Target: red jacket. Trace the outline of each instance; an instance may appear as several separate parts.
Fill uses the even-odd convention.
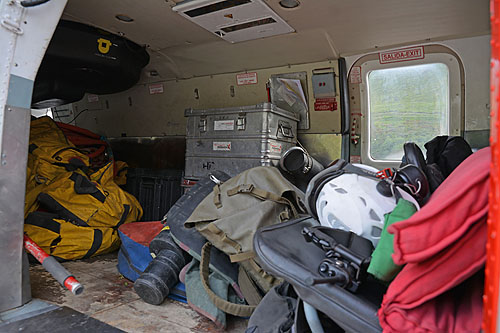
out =
[[[433,194],[430,200],[422,209],[407,220],[396,223],[389,227],[388,231],[394,235],[394,253],[393,258],[396,264],[407,264],[391,284],[388,289],[378,313],[381,325],[385,332],[479,332],[482,316],[482,307],[483,267],[486,257],[486,243],[487,231],[486,220],[488,208],[490,149],[484,148],[469,157],[457,167]]]

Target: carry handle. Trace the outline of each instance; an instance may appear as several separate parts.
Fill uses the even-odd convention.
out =
[[[286,138],[291,138],[293,139],[295,137],[291,125],[285,122],[280,122],[278,125],[278,135],[280,132],[282,136]]]
[[[286,198],[264,190],[254,187],[253,184],[240,184],[240,185],[228,190],[226,195],[229,197],[241,193],[245,193],[264,201],[267,200],[286,205],[291,211],[294,219],[300,217],[296,208],[291,201]],[[285,220],[290,218],[288,216]]]
[[[256,307],[256,306],[238,304],[227,301],[217,295],[210,289],[209,284],[209,274],[210,252],[212,244],[208,242],[206,242],[201,251],[200,270],[200,276],[202,284],[209,298],[216,307],[221,310],[227,313],[237,316],[244,317],[248,317],[252,314]]]

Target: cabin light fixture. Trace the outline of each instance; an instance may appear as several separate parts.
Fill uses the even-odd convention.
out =
[[[114,17],[121,22],[130,23],[134,21],[134,19],[127,15],[123,14],[118,14]]]
[[[278,3],[282,6],[281,7],[289,9],[295,8],[299,6],[300,4],[301,3],[297,0],[282,0]]]

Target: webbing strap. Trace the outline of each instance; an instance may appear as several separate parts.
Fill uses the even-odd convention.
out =
[[[287,199],[281,196],[274,194],[274,193],[257,188],[251,184],[242,184],[227,191],[227,196],[232,196],[241,193],[245,193],[253,196],[263,201],[268,200],[279,203],[289,206],[295,218],[299,217],[298,213],[294,205]]]
[[[68,178],[74,182],[74,189],[75,193],[80,194],[89,194],[97,200],[104,204],[106,196],[99,190],[95,184],[94,184],[84,176],[78,173],[72,173],[72,175]]]
[[[38,148],[39,147],[35,144],[33,143],[29,145],[29,153],[34,153],[32,152]]]
[[[242,251],[241,250],[241,245],[228,237],[226,233],[225,233],[220,229],[213,224],[215,223],[209,223],[206,227],[208,231],[217,236],[221,242],[222,242],[233,248],[238,252]]]
[[[126,220],[130,212],[130,205],[126,204],[123,204],[123,208],[124,208],[122,215],[119,221],[115,227],[112,228],[114,229],[118,229]]]
[[[265,280],[270,284],[273,284],[275,280],[275,278],[274,276],[269,274],[265,271],[260,266],[254,259],[251,259],[247,261],[253,269],[254,270]]]
[[[238,280],[238,284],[242,292],[245,297],[245,299],[249,305],[256,306],[259,304],[262,299],[261,295],[258,288],[250,277],[245,269],[241,265],[239,268]]]
[[[55,158],[61,153],[68,150],[73,150],[83,155],[86,155],[86,152],[78,148],[74,147],[65,147],[55,152],[51,157],[51,158]]]
[[[219,184],[216,184],[213,189],[214,195],[214,203],[215,205],[218,209],[222,207],[221,199],[220,186]]]
[[[89,258],[96,253],[99,248],[101,247],[103,239],[103,235],[102,231],[98,229],[94,229],[93,241],[91,246],[87,253],[81,259],[85,259]]]
[[[249,251],[245,252],[229,255],[230,260],[232,263],[239,262],[251,259],[253,259],[256,255],[254,251]]]
[[[80,226],[89,227],[89,225],[84,221],[67,209],[48,194],[41,192],[38,197],[38,200],[42,203],[52,211],[57,213],[59,215],[64,219],[74,222],[76,225]]]
[[[201,251],[200,270],[200,278],[203,286],[209,298],[216,307],[221,310],[232,315],[244,317],[248,317],[252,314],[256,307],[252,305],[243,305],[230,302],[222,298],[217,295],[210,289],[209,284],[209,269],[210,257],[211,243],[207,242],[203,247]]]
[[[53,220],[58,216],[55,214],[44,214],[44,212],[40,212],[37,214],[33,213],[29,214],[26,220],[25,219],[25,224],[33,225],[42,228],[49,230],[57,234],[60,234],[60,223]]]
[[[290,215],[288,211],[286,210],[282,212],[281,212],[279,216],[281,222],[290,220]]]

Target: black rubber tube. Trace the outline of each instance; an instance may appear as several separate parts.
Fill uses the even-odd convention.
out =
[[[349,96],[348,75],[347,71],[345,58],[338,58],[339,74],[340,97],[341,115],[341,129],[342,139],[341,158],[349,162],[350,152],[350,111]]]

